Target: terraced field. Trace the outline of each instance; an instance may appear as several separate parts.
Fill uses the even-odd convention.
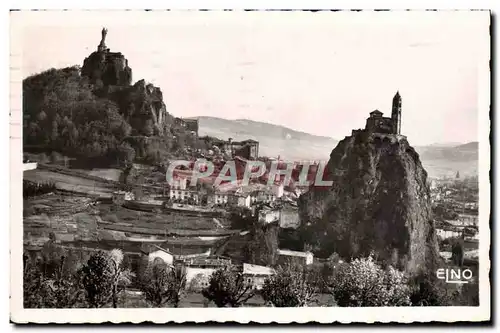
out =
[[[86,240],[97,239],[98,235],[97,228],[97,221],[94,210],[90,204],[91,199],[84,197],[53,194],[39,197],[35,199],[25,200],[24,205],[23,232],[24,230],[24,242],[29,244],[36,245],[42,244],[48,240],[51,233],[53,233],[56,239],[60,241]]]
[[[34,182],[51,182],[55,183],[57,189],[78,193],[85,194],[89,196],[111,197],[114,190],[116,190],[116,186],[95,180],[93,180],[77,176],[65,174],[48,170],[40,169],[25,171],[22,178]]]
[[[110,224],[115,224],[119,223],[123,225],[127,225],[142,228],[147,228],[154,229],[183,231],[192,230],[198,231],[205,230],[209,230],[216,234],[219,232],[225,233],[230,226],[229,221],[219,218],[216,220],[225,228],[217,232],[219,225],[212,217],[191,216],[180,213],[146,212],[129,209],[122,207],[118,208],[112,205],[101,204],[99,207],[99,215],[103,222],[107,222]]]

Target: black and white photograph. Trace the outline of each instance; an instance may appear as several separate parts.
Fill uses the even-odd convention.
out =
[[[11,11],[10,221],[11,237],[11,321],[19,323],[153,322],[326,322],[473,322],[491,320],[490,253],[490,11],[426,11],[254,11],[232,10]]]

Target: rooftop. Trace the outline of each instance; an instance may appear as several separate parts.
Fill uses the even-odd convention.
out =
[[[256,265],[244,263],[243,266],[243,274],[256,275],[271,275],[275,273],[274,269],[273,269],[269,267]]]
[[[278,252],[279,255],[283,255],[301,257],[306,257],[313,254],[310,252],[306,252],[287,250],[283,250],[279,249]]]
[[[382,116],[383,114],[382,112],[378,110],[373,110],[375,111],[370,112],[370,115],[378,115]]]

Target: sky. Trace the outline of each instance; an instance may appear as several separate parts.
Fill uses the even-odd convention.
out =
[[[478,141],[478,100],[482,89],[489,89],[487,66],[489,59],[489,17],[487,13],[469,12],[223,12],[174,11],[168,12],[110,11],[106,12],[30,12],[13,19],[13,37],[21,53],[23,77],[48,69],[82,64],[85,57],[95,50],[100,41],[103,25],[108,29],[106,43],[112,52],[122,52],[133,70],[133,82],[143,79],[161,88],[168,111],[178,117],[210,116],[232,119],[244,118],[282,125],[300,131],[341,139],[350,134],[351,130],[364,127],[369,112],[378,109],[390,117],[392,98],[398,89],[402,97],[402,132],[414,146],[437,143]]]

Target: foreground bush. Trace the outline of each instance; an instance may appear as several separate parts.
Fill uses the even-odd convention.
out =
[[[403,272],[398,271],[390,266],[386,269],[382,269],[371,257],[360,259],[356,259],[349,263],[345,263],[338,266],[330,282],[332,293],[338,305],[346,307],[375,306],[403,306],[410,305],[410,289],[406,278]]]
[[[312,281],[312,275],[304,266],[298,265],[288,264],[283,267],[279,267],[274,275],[265,280],[265,282],[261,292],[264,300],[276,307],[304,307],[309,305],[316,300],[318,289],[317,284]]]
[[[213,273],[210,278],[208,287],[202,290],[202,295],[210,301],[213,301],[217,307],[224,307],[228,306],[233,307],[239,307],[255,295],[255,292],[251,284],[246,283],[242,273],[236,271],[230,267],[222,268]]]
[[[113,307],[117,309],[118,296],[120,292],[124,290],[126,286],[130,284],[133,273],[123,265],[123,253],[119,250],[115,249],[108,253],[101,251],[93,254],[82,268],[80,272],[82,280],[83,286],[86,292],[86,300],[91,307],[97,308],[106,306],[111,302]]]
[[[29,258],[26,254],[23,259],[23,304],[25,308],[69,308],[82,306],[84,303],[84,297],[79,277],[76,273],[74,262],[75,258],[65,251],[57,249],[50,244],[46,244],[43,249],[40,257],[36,258]]]
[[[186,280],[186,274],[184,269],[170,266],[165,263],[162,259],[158,258],[148,264],[145,270],[141,273],[139,286],[144,295],[147,302],[154,307],[163,307],[168,304],[178,307],[181,299],[185,294]]]

